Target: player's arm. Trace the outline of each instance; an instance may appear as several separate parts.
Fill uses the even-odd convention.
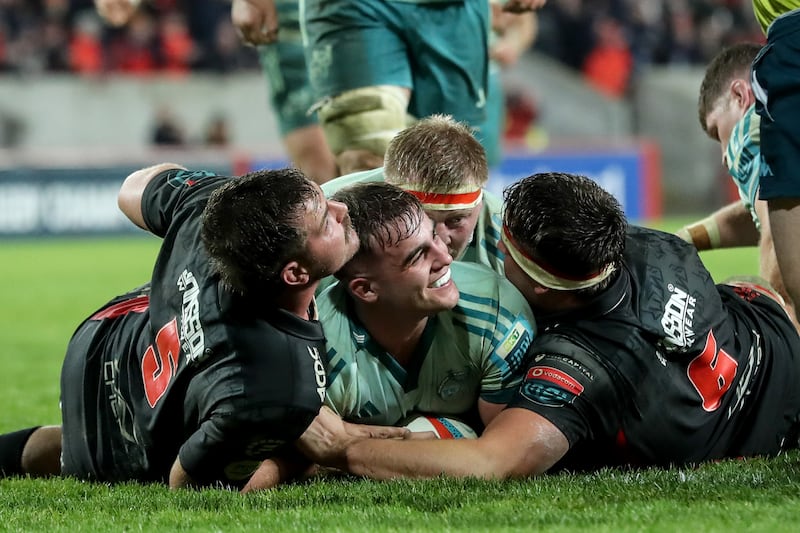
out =
[[[478,439],[416,440],[359,440],[347,447],[343,467],[351,473],[377,479],[389,479],[399,477],[428,478],[443,475],[457,477],[476,477],[488,479],[502,479],[534,476],[545,472],[564,456],[569,448],[568,440],[554,425],[538,414],[523,408],[510,408],[501,412],[492,422]]]
[[[189,487],[194,485],[193,480],[182,466],[179,458],[176,458],[170,471],[169,478],[169,487],[173,489]]]
[[[700,251],[719,248],[726,248],[746,246],[755,246],[759,244],[760,235],[749,211],[742,201],[735,201],[721,208],[705,218],[687,225],[676,232],[679,236],[696,247]]]
[[[499,36],[490,49],[490,57],[506,67],[515,64],[519,58],[534,42],[538,29],[538,20],[536,12],[512,13],[503,11],[499,4],[491,3],[492,27]]]
[[[478,412],[481,419],[484,425],[488,425],[505,407],[506,404],[501,404],[489,402],[481,398],[479,398],[477,402]]]
[[[261,490],[271,489],[283,483],[307,476],[314,470],[314,465],[310,461],[300,454],[296,452],[279,456],[264,460],[245,485],[240,492],[245,493]]]
[[[135,171],[128,176],[123,183],[118,194],[118,205],[122,212],[135,224],[141,228],[149,231],[143,216],[141,203],[143,194],[146,186],[155,176],[166,170],[175,169],[186,170],[185,167],[172,163],[161,163]]]
[[[231,6],[231,20],[239,33],[241,40],[247,44],[255,45],[268,44],[274,42],[278,39],[278,15],[274,0],[233,0]]]

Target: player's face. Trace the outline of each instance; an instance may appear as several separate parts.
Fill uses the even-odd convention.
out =
[[[715,105],[706,117],[706,128],[710,137],[720,143],[722,158],[722,162],[727,168],[726,154],[727,148],[733,128],[738,121],[742,119],[746,109],[738,104],[736,100],[729,95],[725,95],[717,100]]]
[[[305,219],[307,235],[307,246],[310,257],[315,259],[320,275],[327,275],[335,272],[354,256],[359,246],[359,240],[351,224],[346,205],[340,202],[326,199],[319,186],[315,184],[316,196],[306,202],[306,214]]]
[[[504,261],[504,270],[506,278],[521,292],[531,306],[535,306],[537,296],[534,292],[530,277],[525,273],[508,252],[504,242],[500,241],[498,244],[499,249],[505,254]]]
[[[425,217],[413,235],[394,246],[386,247],[374,266],[375,276],[371,276],[374,288],[378,295],[378,301],[400,312],[413,313],[422,316],[428,316],[443,310],[452,308],[457,304],[459,296],[458,290],[451,276],[450,266],[453,260],[444,243],[434,232],[434,224],[429,218]]]
[[[475,229],[482,206],[482,202],[472,208],[455,210],[427,210],[426,212],[435,224],[435,231],[446,245],[451,256],[457,260],[461,258],[474,236]]]

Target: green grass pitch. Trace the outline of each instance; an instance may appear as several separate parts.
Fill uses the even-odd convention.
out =
[[[172,491],[160,486],[90,484],[69,480],[0,479],[0,530],[7,531],[325,531],[779,531],[796,531],[800,513],[800,454],[792,453],[770,460],[727,461],[689,469],[626,471],[605,471],[588,475],[553,475],[534,480],[503,482],[452,480],[374,482],[343,478],[329,478],[244,497],[224,490]],[[0,331],[2,375],[0,382],[0,432],[59,421],[58,384],[61,359],[67,341],[77,324],[103,302],[148,279],[158,244],[158,239],[129,237],[115,239],[0,241]],[[754,249],[708,252],[703,256],[718,281],[735,274],[756,274],[757,261]],[[678,227],[676,221],[663,227]]]

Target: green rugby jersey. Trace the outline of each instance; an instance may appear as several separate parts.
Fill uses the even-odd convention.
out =
[[[453,262],[452,277],[459,289],[460,297],[457,306],[430,318],[410,366],[405,368],[374,341],[357,318],[344,288],[339,283],[330,287],[317,299],[320,321],[325,332],[328,361],[328,385],[326,403],[346,420],[392,426],[412,412],[427,412],[442,415],[461,415],[474,408],[479,397],[491,403],[508,403],[520,382],[527,350],[535,334],[535,322],[527,302],[510,282],[481,265]]]
[[[741,200],[750,212],[756,226],[760,230],[761,225],[754,206],[757,198],[760,181],[761,167],[760,136],[760,117],[755,111],[755,103],[747,110],[743,116],[733,127],[726,150],[726,156],[730,174],[739,191]]]
[[[474,232],[472,240],[461,257],[456,259],[460,261],[482,264],[500,274],[504,274],[504,255],[499,249],[498,245],[500,241],[502,224],[502,200],[488,191],[484,189],[482,206]],[[321,187],[326,197],[330,197],[337,191],[345,187],[356,183],[367,182],[386,181],[382,167],[376,169],[349,174],[324,183]]]
[[[753,0],[753,10],[757,20],[766,34],[771,23],[780,16],[800,7],[800,0]]]

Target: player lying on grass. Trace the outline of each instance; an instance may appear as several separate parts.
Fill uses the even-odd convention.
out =
[[[69,343],[61,375],[62,425],[30,428],[0,436],[0,474],[62,475],[107,482],[135,480],[168,482],[170,486],[207,485],[242,487],[262,460],[289,447],[312,423],[324,400],[326,387],[324,334],[317,318],[313,296],[319,279],[339,269],[356,251],[359,245],[344,204],[325,199],[319,187],[295,170],[259,171],[235,179],[164,163],[128,175],[119,192],[119,206],[132,222],[164,239],[149,283],[109,302],[80,325]],[[402,434],[401,430],[375,427],[376,434]],[[353,432],[372,431],[368,426],[353,426]]]
[[[627,224],[617,200],[586,177],[548,172],[527,177],[505,190],[504,237],[507,276],[527,298],[536,314],[539,331],[529,351],[529,367],[514,398],[477,439],[384,441],[351,437],[341,430],[341,420],[327,409],[302,444],[305,453],[318,462],[373,478],[449,476],[500,478],[532,476],[557,468],[593,468],[609,465],[677,465],[731,457],[775,454],[798,445],[800,416],[800,339],[779,299],[766,286],[744,281],[715,285],[693,247],[676,236]]]
[[[510,399],[520,382],[525,353],[535,334],[533,314],[524,298],[510,282],[487,267],[471,263],[453,261],[432,220],[427,217],[419,199],[398,187],[381,182],[354,184],[339,191],[331,198],[346,205],[360,242],[359,252],[335,275],[340,281],[318,296],[319,315],[325,331],[329,382],[326,404],[349,422],[389,425],[399,424],[413,413],[422,412],[466,418],[478,428],[491,421]],[[274,466],[269,464],[255,474],[249,488],[263,488],[275,482],[266,472],[274,472]]]

